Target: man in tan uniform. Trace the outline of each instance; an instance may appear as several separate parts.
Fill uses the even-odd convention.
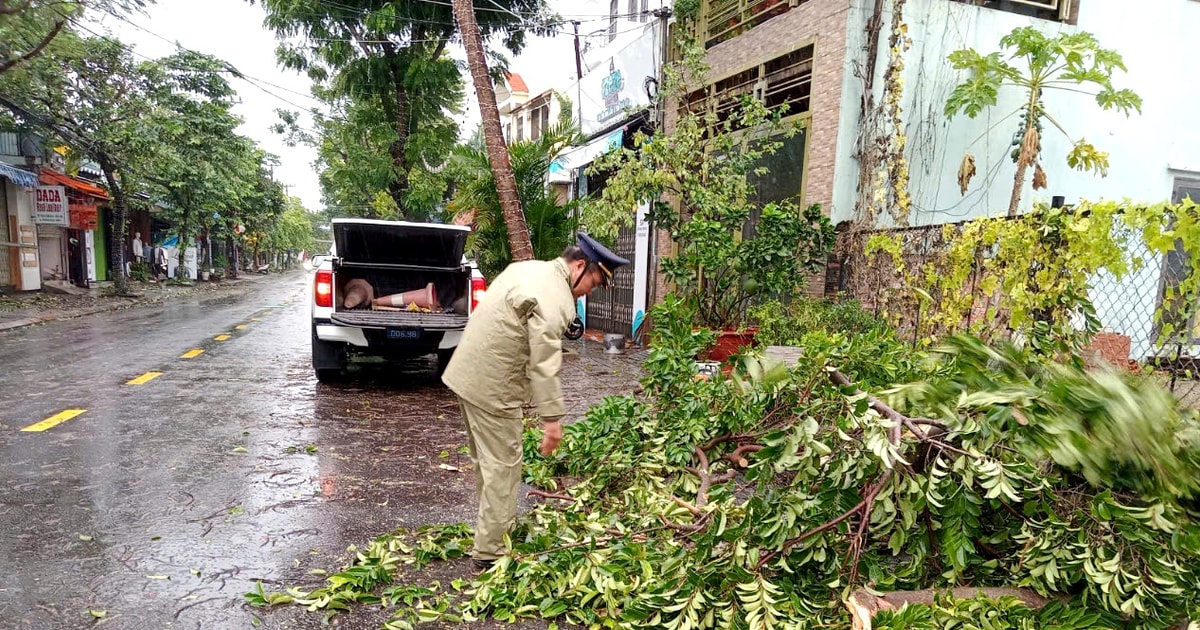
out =
[[[542,455],[552,454],[562,439],[561,417],[565,414],[559,376],[562,360],[561,337],[575,319],[575,300],[610,282],[615,268],[628,263],[586,235],[579,235],[577,244],[552,261],[526,261],[512,264],[495,279],[476,308],[442,379],[459,398],[467,428],[469,447],[474,466],[479,507],[473,554],[477,567],[487,569],[505,552],[504,535],[515,520],[519,485],[521,481],[523,406],[531,400],[543,423]]]

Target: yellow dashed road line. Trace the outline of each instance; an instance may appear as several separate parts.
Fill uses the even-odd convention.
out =
[[[42,432],[86,412],[86,409],[69,409],[61,412],[42,421],[21,429],[24,432]]]
[[[162,375],[162,372],[154,371],[150,371],[127,382],[126,385],[142,385]]]
[[[232,337],[228,334],[221,334],[213,338],[216,341],[225,341],[231,338]]]
[[[246,324],[242,324],[235,326],[236,331],[237,330],[244,330],[249,326]]]
[[[204,353],[204,349],[192,349],[180,356],[180,358],[185,359],[190,359],[198,356],[203,353]]]

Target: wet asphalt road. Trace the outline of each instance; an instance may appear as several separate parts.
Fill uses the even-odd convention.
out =
[[[75,629],[97,625],[89,611],[104,611],[103,628],[321,628],[321,616],[294,607],[266,610],[245,607],[242,595],[261,579],[268,589],[320,585],[311,569],[337,570],[348,547],[399,527],[474,520],[474,496],[461,421],[454,397],[437,382],[429,362],[365,371],[355,383],[320,386],[311,373],[307,275],[295,273],[260,281],[248,290],[46,324],[0,333],[0,628]],[[608,356],[596,344],[574,344],[564,364],[564,390],[574,416],[603,396],[633,389],[638,355]],[[387,614],[362,609],[335,619],[336,628],[378,628]],[[469,576],[469,564],[462,560],[433,567],[419,582]],[[65,410],[84,412],[41,432],[20,431]],[[153,371],[162,374],[136,386],[130,380]]]

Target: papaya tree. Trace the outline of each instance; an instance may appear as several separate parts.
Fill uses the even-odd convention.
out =
[[[1034,166],[1033,189],[1045,188],[1048,184],[1043,166],[1042,141],[1046,122],[1069,139],[1073,145],[1066,158],[1071,168],[1106,176],[1109,166],[1109,154],[1099,149],[1084,138],[1075,138],[1046,106],[1044,96],[1047,92],[1061,90],[1091,96],[1102,110],[1114,110],[1127,114],[1141,111],[1142,98],[1129,89],[1116,89],[1111,81],[1115,72],[1127,70],[1122,56],[1116,51],[1102,47],[1093,34],[1086,32],[1065,32],[1051,36],[1029,26],[1015,29],[1000,40],[1001,51],[984,54],[970,48],[955,51],[947,58],[954,69],[969,72],[968,77],[951,91],[944,110],[948,119],[962,113],[973,119],[986,109],[996,106],[1002,88],[1022,91],[1022,100],[1016,109],[1001,118],[1001,124],[1016,115],[1019,121],[1013,137],[1012,159],[1017,166],[1008,212],[1009,216],[1016,216],[1029,166]],[[964,193],[974,172],[974,158],[968,153],[959,172],[960,184]]]

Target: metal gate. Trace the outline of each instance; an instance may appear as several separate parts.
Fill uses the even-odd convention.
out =
[[[608,333],[617,333],[632,336],[634,292],[634,276],[636,244],[636,226],[629,226],[619,229],[614,253],[629,260],[631,264],[620,267],[614,274],[613,284],[609,289],[598,288],[587,299],[587,328]]]

